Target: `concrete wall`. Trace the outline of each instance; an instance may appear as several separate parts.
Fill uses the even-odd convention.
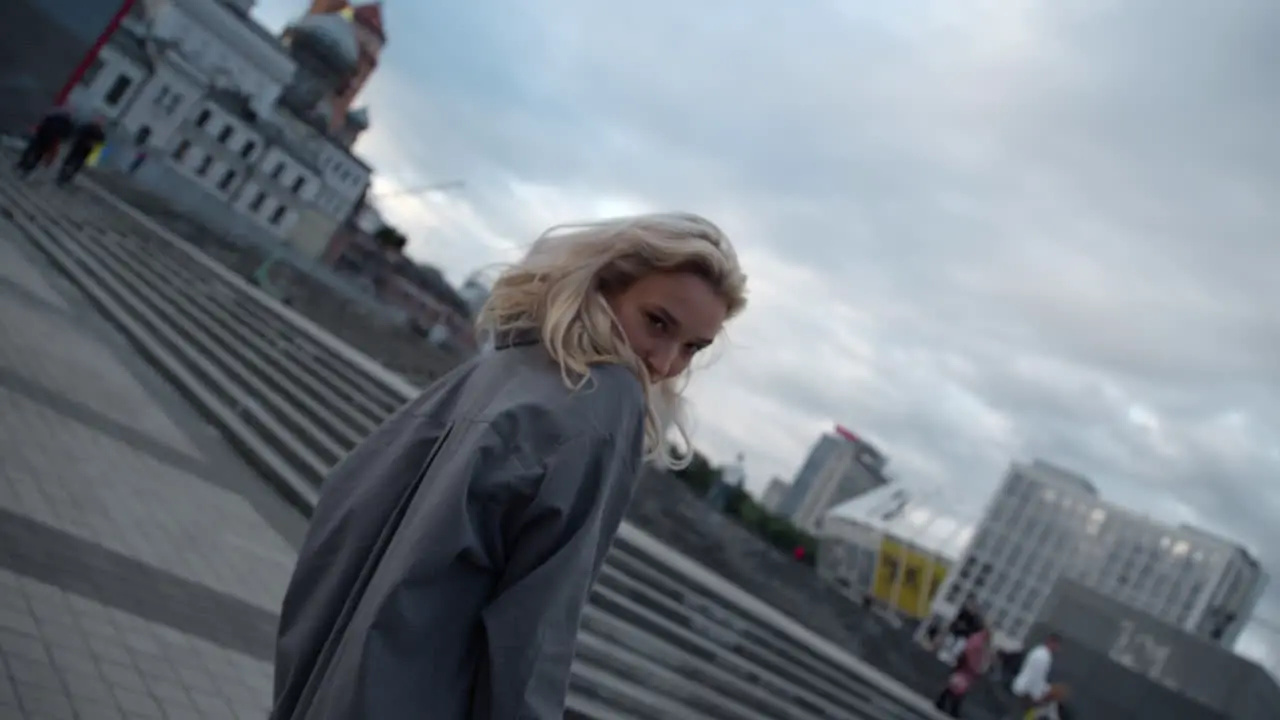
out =
[[[1053,629],[1064,637],[1064,648],[1054,668],[1075,689],[1082,707],[1091,708],[1088,717],[1123,718],[1175,717],[1181,719],[1261,720],[1280,716],[1280,686],[1264,669],[1210,641],[1192,635],[1070,581],[1060,581],[1032,635],[1036,639]]]

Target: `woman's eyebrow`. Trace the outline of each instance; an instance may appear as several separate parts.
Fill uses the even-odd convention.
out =
[[[664,307],[655,305],[651,311],[652,312],[674,329],[681,327],[683,325],[676,316]]]
[[[673,313],[663,306],[656,305],[649,311],[658,316],[674,330],[678,329],[684,325]],[[704,348],[714,343],[714,338],[696,338],[690,342],[700,348]]]

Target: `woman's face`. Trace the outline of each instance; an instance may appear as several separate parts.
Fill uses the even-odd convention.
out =
[[[678,376],[687,368],[696,354],[710,345],[719,333],[727,317],[728,306],[714,291],[709,283],[695,274],[684,272],[654,274],[641,278],[625,289],[610,295],[607,299],[618,320],[625,338],[633,350],[644,363],[652,381],[657,382]]]

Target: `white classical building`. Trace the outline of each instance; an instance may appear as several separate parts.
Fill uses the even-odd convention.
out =
[[[145,0],[114,35],[71,98],[72,105],[106,118],[113,127],[107,153],[115,166],[127,166],[143,152],[146,157],[135,174],[139,183],[230,231],[257,231],[288,242],[308,256],[319,257],[335,230],[353,213],[369,185],[371,169],[351,152],[350,145],[368,122],[364,110],[352,112],[342,132],[329,131],[330,98],[357,67],[358,48],[351,22],[337,15],[306,16],[291,28],[289,47],[248,15],[253,3],[247,0]]]
[[[1021,643],[1040,616],[1059,578],[1069,578],[1103,595],[1205,639],[1230,647],[1249,619],[1269,578],[1252,554],[1237,544],[1194,527],[1167,524],[1104,501],[1089,479],[1039,460],[1011,465],[966,550],[934,599],[932,616],[945,622],[969,596],[976,598],[1003,639],[1012,644]]]

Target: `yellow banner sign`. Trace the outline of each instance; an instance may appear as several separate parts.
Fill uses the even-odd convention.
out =
[[[872,597],[890,608],[911,618],[922,618],[928,614],[930,602],[946,576],[947,564],[932,555],[912,548],[896,540],[885,538],[882,539],[872,591]]]

